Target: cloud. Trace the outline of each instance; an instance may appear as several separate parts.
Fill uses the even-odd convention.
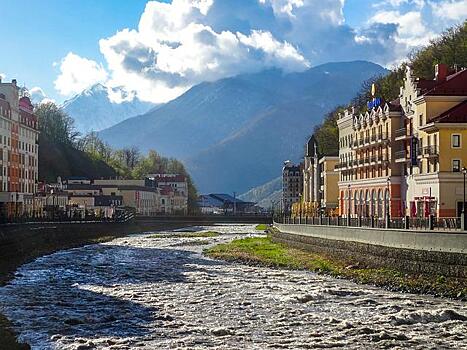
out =
[[[104,82],[108,79],[108,74],[102,65],[92,60],[78,56],[72,52],[69,52],[62,60],[60,63],[60,73],[54,83],[56,91],[65,96],[76,94],[89,87],[97,83]]]
[[[0,73],[0,80],[4,80],[6,78],[6,74],[2,73]]]
[[[42,88],[36,86],[28,90],[31,100],[33,104],[41,104],[49,102],[51,102],[55,103],[55,100],[48,98]]]
[[[100,40],[100,48],[112,73],[110,81],[110,85],[123,85],[138,92],[138,97],[155,102],[164,102],[175,97],[193,85],[203,81],[212,81],[222,78],[274,67],[281,68],[286,71],[299,71],[309,67],[309,63],[295,46],[284,40],[278,40],[269,30],[254,30],[249,28],[243,32],[225,29],[216,30],[209,20],[213,1],[200,1],[174,0],[171,4],[154,1],[148,3],[142,16],[137,30],[123,30],[111,37]]]
[[[395,40],[400,43],[405,44],[408,48],[415,47],[427,44],[431,38],[435,37],[435,33],[428,29],[423,22],[421,12],[417,11],[411,11],[404,13],[397,11],[382,11],[375,14],[370,21],[370,23],[395,24],[397,25],[397,36]]]
[[[367,5],[371,17],[355,27],[347,25],[344,10],[344,0],[260,0],[238,1],[214,0],[173,0],[172,2],[148,1],[136,29],[125,28],[106,38],[100,39],[99,46],[105,61],[105,67],[97,62],[69,53],[60,64],[60,74],[55,83],[57,89],[61,94],[70,95],[99,82],[118,92],[110,95],[116,102],[136,96],[144,101],[165,102],[176,97],[194,85],[203,81],[211,81],[244,73],[255,72],[270,68],[279,68],[285,71],[300,71],[314,65],[331,61],[368,60],[387,66],[397,63],[411,51],[423,45],[445,28],[447,24],[432,25],[436,20],[433,8],[424,0],[387,0]],[[460,1],[444,0],[436,2],[446,10],[444,16],[450,18],[464,10]]]
[[[459,21],[467,19],[467,1],[463,0],[447,0],[440,3],[430,2],[430,6],[432,7],[432,10],[439,18],[454,21]]]

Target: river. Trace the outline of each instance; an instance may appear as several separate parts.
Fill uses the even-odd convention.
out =
[[[201,251],[210,245],[255,233],[254,226],[227,225],[211,227],[199,227],[198,230],[213,230],[223,234],[213,238],[153,238],[151,234],[133,235],[107,243],[87,246],[55,253],[38,259],[21,267],[11,283],[0,289],[0,311],[12,321],[21,341],[27,342],[34,349],[191,349],[195,348],[246,349],[286,348],[405,349],[467,349],[467,305],[463,302],[387,291],[379,288],[302,271],[288,271],[220,262],[204,257]]]

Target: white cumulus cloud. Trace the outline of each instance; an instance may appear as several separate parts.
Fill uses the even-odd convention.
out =
[[[284,40],[278,40],[270,31],[248,29],[246,33],[228,30],[215,30],[209,23],[209,14],[213,1],[174,0],[171,4],[154,1],[148,3],[142,16],[137,30],[123,30],[111,37],[100,40],[100,47],[112,74],[109,84],[129,87],[127,89],[137,91],[138,97],[155,102],[164,102],[175,97],[196,83],[214,80],[243,73],[257,71],[267,68],[278,67],[288,71],[304,70],[310,65],[296,47]]]
[[[146,101],[165,102],[176,97],[197,83],[273,68],[278,68],[287,71],[300,71],[317,64],[332,61],[367,60],[388,66],[400,61],[411,51],[420,47],[453,23],[453,17],[463,17],[465,1],[453,0],[385,0],[368,5],[369,18],[355,27],[347,25],[344,10],[344,0],[261,0],[236,1],[231,0],[174,0],[170,2],[148,1],[136,29],[123,28],[110,37],[100,39],[99,46],[106,66],[69,52],[60,64],[60,74],[55,83],[56,88],[62,95],[70,95],[99,82],[118,92],[110,96],[117,102],[123,98],[128,99],[134,96]],[[440,23],[442,16],[434,12],[443,7],[446,20]]]
[[[108,77],[108,73],[102,65],[92,60],[78,56],[72,52],[69,52],[62,60],[60,64],[60,73],[54,83],[56,90],[61,94],[67,96],[78,93],[87,88],[97,83],[105,82]]]
[[[429,2],[434,12],[439,18],[455,21],[465,20],[467,17],[467,0],[446,0],[439,3],[433,2]]]

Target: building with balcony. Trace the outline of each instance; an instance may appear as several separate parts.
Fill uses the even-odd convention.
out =
[[[339,172],[339,202],[340,214],[344,216],[380,217],[423,216],[435,215],[441,217],[450,217],[459,216],[462,208],[463,187],[461,169],[467,165],[467,148],[465,142],[467,135],[467,69],[451,73],[446,65],[436,65],[435,70],[435,79],[429,80],[413,77],[411,69],[407,66],[406,75],[398,99],[388,103],[376,97],[369,105],[369,109],[366,113],[357,114],[352,107],[340,115],[337,122],[339,130],[339,162],[335,169]]]
[[[290,161],[286,161],[283,168],[282,173],[282,210],[286,213],[290,213],[292,208],[292,204],[297,202],[301,202],[301,199],[303,191],[303,164],[295,165]]]
[[[37,117],[34,113],[32,104],[28,96],[21,96],[21,92],[15,79],[10,83],[3,83],[0,78],[0,218],[9,219],[30,211],[27,207],[28,203],[32,205],[31,196],[37,192],[38,170],[38,138],[39,134]]]
[[[401,88],[402,114],[402,126],[400,134],[397,139],[401,145],[400,154],[397,160],[402,166],[405,177],[404,187],[406,195],[406,202],[405,213],[411,216],[424,216],[433,215],[441,217],[451,217],[460,216],[463,198],[463,176],[460,169],[467,166],[467,147],[465,142],[467,135],[467,70],[451,71],[445,64],[440,64],[435,67],[435,78],[431,80],[426,80],[414,77],[410,69],[407,69],[403,87]]]
[[[336,215],[337,213],[339,193],[337,184],[339,179],[339,174],[334,170],[339,162],[339,156],[324,156],[319,159],[318,167],[319,177],[319,192],[318,201],[321,212],[327,215]]]
[[[400,105],[398,100],[387,103],[379,99],[379,103],[374,104],[366,113],[356,113],[354,108],[349,109],[339,116],[337,123],[339,131],[339,163],[337,168],[339,172],[338,193],[340,216],[360,216],[365,217],[374,216],[383,217],[387,215],[400,216],[402,211],[401,198],[401,178],[400,167],[394,162],[395,156],[394,151],[395,133],[400,127]]]

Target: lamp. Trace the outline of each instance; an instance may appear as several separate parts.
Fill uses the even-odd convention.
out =
[[[465,206],[466,200],[466,184],[467,168],[465,167],[464,166],[461,170],[461,171],[463,174],[463,199],[461,217],[461,225],[463,230],[467,230],[466,210]]]

